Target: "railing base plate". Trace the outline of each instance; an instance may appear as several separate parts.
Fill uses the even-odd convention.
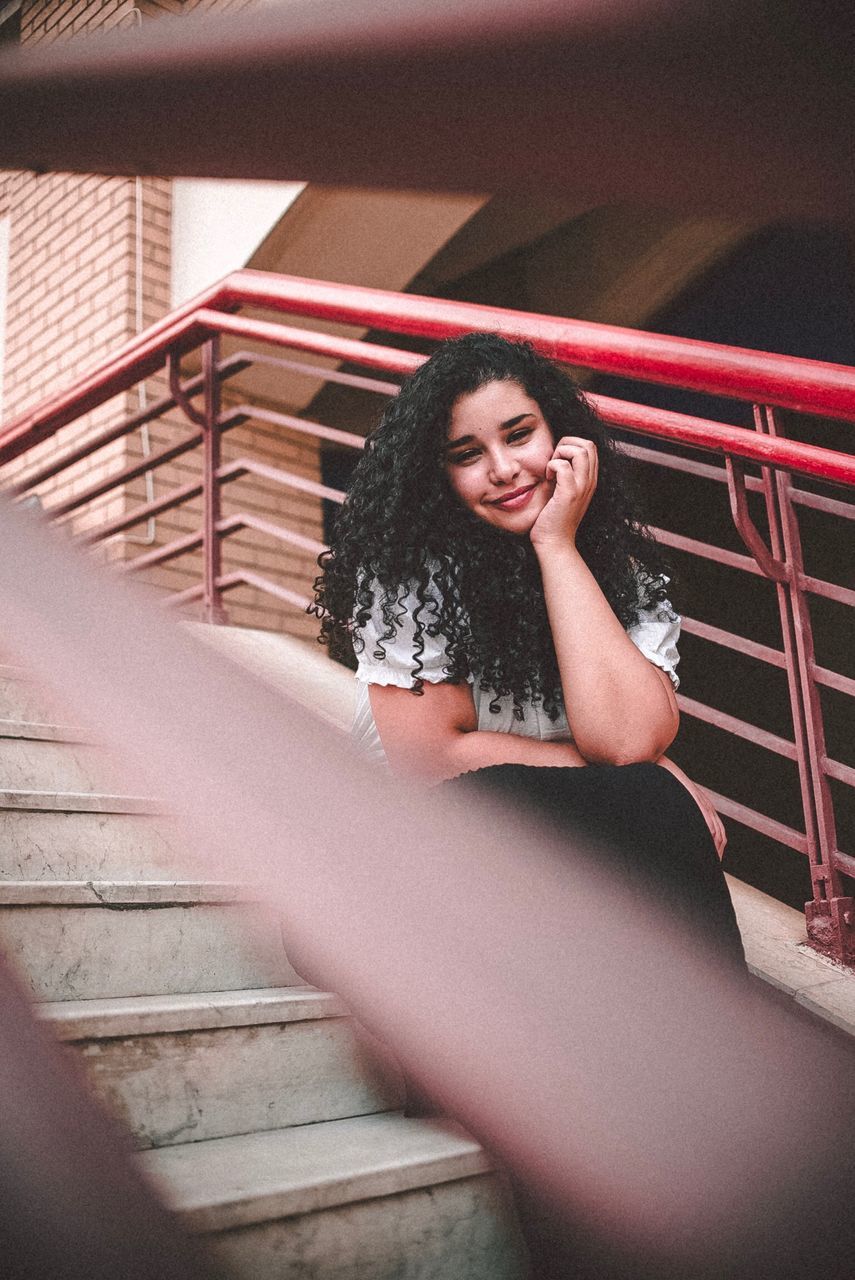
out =
[[[805,904],[805,912],[809,942],[821,953],[843,964],[855,967],[855,898],[840,896],[821,902],[811,901]]]

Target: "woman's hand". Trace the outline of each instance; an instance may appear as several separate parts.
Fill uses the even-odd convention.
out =
[[[703,788],[692,782],[682,770],[666,757],[662,756],[657,762],[662,767],[668,770],[688,790],[700,809],[712,837],[719,859],[723,857],[727,842],[727,838],[722,822],[707,793]]]
[[[574,545],[577,530],[588,508],[597,485],[598,473],[598,454],[594,442],[581,437],[566,436],[560,440],[546,469],[547,478],[553,482],[553,493],[530,530],[530,539],[535,546],[542,547],[554,543]]]

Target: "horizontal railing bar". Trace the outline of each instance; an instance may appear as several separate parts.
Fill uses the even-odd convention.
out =
[[[822,769],[828,776],[833,778],[850,786],[855,787],[855,768],[846,765],[829,757],[824,756],[821,761]]]
[[[786,669],[786,657],[783,652],[725,630],[683,615],[681,619],[681,630],[779,668]]]
[[[246,474],[250,474],[321,498],[343,504],[345,496],[344,492],[281,469],[244,457],[219,468],[216,474],[222,484]]]
[[[823,513],[849,520],[855,520],[855,503],[850,503],[797,488],[790,488],[790,496],[792,500],[802,506],[818,510]]]
[[[287,529],[246,512],[225,517],[217,522],[216,531],[221,537],[225,537],[244,528],[250,528],[296,546],[316,556],[328,549],[324,543]],[[132,573],[163,563],[199,549],[202,544],[203,536],[201,531],[196,531],[138,556],[120,567],[120,572]]]
[[[425,360],[425,356],[399,349],[312,330],[205,309],[197,313],[197,322],[208,330],[225,335],[265,342],[339,360],[349,361],[364,366],[407,375],[415,372]]]
[[[721,483],[727,484],[727,474],[725,468],[642,446],[621,442],[617,446],[619,450],[639,461]],[[850,520],[855,520],[855,503],[850,503],[794,487],[789,490],[791,499],[798,504],[831,515]],[[751,492],[763,492],[763,481],[753,476],[745,476],[745,486]]]
[[[677,701],[681,710],[695,719],[702,721],[791,760],[797,760],[798,756],[796,744],[768,731],[678,693]]]
[[[360,450],[364,448],[365,438],[356,434],[325,426],[310,420],[272,410],[263,409],[247,404],[243,404],[237,407],[249,419],[280,426],[316,438],[324,439]]]
[[[239,585],[253,586],[286,602],[305,612],[311,603],[309,599],[271,581],[261,575],[248,571],[240,570],[217,579],[216,586],[223,591],[227,591]]]
[[[174,397],[166,396],[153,403],[144,410],[88,439],[74,449],[58,458],[53,459],[10,486],[9,492],[16,496],[25,493],[39,484],[94,453],[124,435],[129,434],[174,408],[176,404]],[[234,356],[219,363],[218,368],[222,379],[227,379],[248,366],[242,357]],[[191,398],[202,389],[202,375],[197,375],[181,383],[183,394]]]
[[[175,445],[145,457],[140,461],[109,477],[63,503],[46,508],[46,515],[55,519],[68,514],[89,502],[122,485],[177,458],[199,446],[203,437],[203,432],[198,432]],[[245,417],[240,410],[233,410],[222,418],[218,429],[222,432],[229,430],[245,421]]]
[[[722,814],[805,855],[808,854],[807,838],[804,834],[757,811],[721,795],[705,785],[704,789],[710,797],[715,808]]]
[[[855,697],[855,679],[843,675],[823,667],[815,665],[811,668],[814,680],[818,683],[839,692]]]
[[[177,608],[184,604],[202,598],[204,594],[204,586],[200,583],[191,587],[164,597],[160,602],[162,606],[168,609]]]
[[[841,483],[855,485],[855,457],[709,420],[590,394],[588,398],[605,423],[724,454],[730,452],[763,465],[771,465]],[[203,310],[196,315],[198,322],[218,332],[306,350],[404,374],[412,373],[425,361],[424,356],[387,347],[229,314]]]
[[[245,528],[266,534],[280,541],[288,543],[317,556],[329,549],[324,543],[246,512],[231,515],[217,522],[216,530],[223,537]]]
[[[91,486],[71,499],[45,508],[46,513],[52,520],[67,515],[115,488],[127,483],[148,471],[169,462],[198,447],[202,439],[202,433],[198,431],[178,443],[151,455]]]
[[[225,278],[125,344],[113,358],[82,376],[73,385],[15,419],[0,436],[0,464],[155,370],[170,344],[187,351],[205,336],[197,317],[201,310],[232,311],[247,305],[394,332],[441,338],[481,328],[532,341],[546,354],[570,364],[739,399],[845,419],[855,418],[855,374],[846,366],[610,326],[465,303],[270,274],[244,269]]]
[[[742,570],[758,576],[764,576],[755,561],[747,556],[650,525],[650,532],[656,541],[673,548],[733,568]],[[799,575],[799,582],[804,589],[814,594],[855,608],[855,591],[806,575]]]
[[[619,451],[638,461],[689,474],[702,478],[728,483],[725,468],[663,451],[621,441],[616,446]],[[746,488],[758,490],[762,489],[762,482],[754,477],[746,477]]]
[[[729,551],[698,540],[653,526],[649,526],[650,533],[656,541],[681,551],[759,576],[764,576],[755,561],[746,555]]]
[[[181,537],[161,546],[141,554],[120,566],[119,572],[126,573],[135,573],[152,566],[161,564],[198,549],[202,546],[202,532],[198,531]]]
[[[243,269],[224,279],[215,305],[233,307],[251,305],[398,333],[434,338],[458,335],[475,330],[499,332],[508,338],[527,339],[552,358],[608,373],[806,412],[845,418],[855,417],[855,371],[845,366],[594,323],[489,306],[283,276]]]
[[[203,308],[194,314],[181,310],[171,317],[172,324],[154,326],[137,341],[126,345],[115,358],[83,378],[68,391],[20,418],[0,435],[0,465],[54,433],[60,427],[158,368],[167,350],[179,354],[197,344],[210,332],[232,332],[360,363],[390,371],[410,373],[422,363],[424,356],[362,342],[229,315]],[[624,428],[747,459],[839,483],[855,485],[855,456],[770,436],[740,428],[600,397],[591,397],[607,421]],[[233,305],[227,290],[219,296],[219,304]],[[406,301],[411,295],[390,295]]]
[[[238,570],[216,579],[215,587],[221,592],[225,592],[241,585],[253,586],[280,599],[304,612],[310,606],[310,600],[253,572]],[[165,608],[176,608],[202,598],[205,592],[202,583],[192,587],[168,597],[162,601]]]
[[[345,496],[343,492],[310,480],[304,477],[243,458],[218,469],[217,478],[223,483],[246,474],[254,474],[277,482],[285,486],[303,491],[319,497],[341,503]],[[80,541],[86,545],[97,543],[139,522],[173,508],[199,495],[202,491],[201,483],[192,483],[173,491],[159,500],[134,509],[131,513],[82,536]],[[326,549],[324,544],[317,543],[317,554]],[[178,544],[168,544],[172,548]],[[173,554],[180,554],[177,549]],[[131,564],[139,563],[136,559]]]
[[[142,412],[104,431],[97,436],[87,440],[70,452],[46,464],[11,487],[10,492],[16,496],[23,494],[69,467],[74,465],[120,438],[145,425],[175,406],[175,399],[167,396]],[[201,377],[192,380],[199,384],[195,388],[189,383],[185,384],[185,394],[191,397],[201,389]]]
[[[91,532],[81,535],[80,542],[85,545],[93,545],[143,521],[157,516],[180,505],[202,493],[202,483],[191,483],[182,487],[174,489],[160,499],[135,508],[129,514],[111,521]]]
[[[855,456],[834,451],[701,418],[597,395],[586,396],[602,420],[610,425],[725,455],[732,454],[753,462],[851,486],[855,484]]]
[[[251,363],[272,366],[301,375],[316,377],[325,381],[381,394],[396,395],[400,386],[396,383],[383,381],[355,374],[346,373],[338,369],[319,366],[302,361],[290,360],[264,352],[247,352],[236,353]]]
[[[855,878],[855,857],[846,854],[839,850],[835,850],[832,856],[832,861],[838,868],[842,872],[850,877]]]
[[[162,368],[168,351],[180,355],[199,345],[206,338],[206,331],[185,307],[149,328],[143,334],[127,343],[110,359],[88,371],[69,388],[28,411],[0,432],[0,467],[55,434],[60,428],[138,383],[156,374]]]
[[[799,581],[803,588],[811,593],[851,607],[855,607],[855,591],[817,578],[805,575],[799,575]]]

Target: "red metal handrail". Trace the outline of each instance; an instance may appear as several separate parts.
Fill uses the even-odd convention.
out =
[[[792,483],[794,475],[855,490],[855,456],[782,437],[775,406],[855,421],[855,370],[836,365],[546,316],[241,270],[149,329],[69,387],[0,430],[0,465],[18,459],[69,423],[166,366],[171,393],[156,405],[15,476],[12,491],[20,497],[147,421],[177,408],[185,420],[179,437],[156,454],[118,469],[80,492],[56,498],[48,514],[73,521],[81,509],[124,487],[143,472],[200,446],[204,459],[202,477],[82,533],[85,542],[99,544],[140,522],[202,497],[203,517],[200,529],[143,552],[125,567],[138,572],[202,549],[203,581],[169,597],[174,607],[201,599],[208,620],[223,620],[222,598],[231,590],[248,585],[294,608],[304,608],[309,598],[255,569],[222,567],[224,540],[242,528],[313,555],[321,543],[246,510],[222,516],[219,505],[222,488],[246,474],[327,501],[340,502],[345,495],[333,487],[246,456],[224,465],[219,462],[219,438],[231,427],[247,420],[348,448],[362,448],[362,436],[291,414],[231,400],[225,413],[219,408],[222,389],[235,373],[257,362],[383,394],[395,394],[395,382],[246,350],[220,361],[217,347],[223,336],[400,376],[416,369],[426,357],[383,344],[235,314],[242,306],[284,312],[321,321],[437,339],[481,328],[529,340],[543,352],[577,366],[747,401],[755,408],[755,430],[597,395],[590,397],[603,421],[621,431],[658,441],[658,448],[621,444],[646,465],[657,465],[727,486],[733,520],[746,550],[739,552],[663,528],[653,533],[672,548],[769,580],[777,595],[783,640],[780,649],[697,618],[685,618],[686,632],[786,672],[793,720],[793,738],[755,726],[738,716],[681,696],[683,713],[797,764],[805,824],[803,832],[728,797],[718,797],[723,813],[808,856],[815,893],[808,910],[810,935],[839,958],[855,962],[855,907],[840,877],[855,872],[855,860],[838,849],[829,781],[855,787],[855,768],[829,756],[825,743],[819,687],[855,697],[855,679],[816,663],[807,600],[810,594],[855,607],[855,591],[804,571],[795,509],[804,505],[834,518],[855,519],[855,504]],[[203,374],[185,381],[180,377],[180,358],[197,346],[203,350]],[[748,494],[760,495],[766,509],[768,537],[755,527]],[[667,452],[669,442],[691,449],[690,457]],[[713,457],[699,462],[697,449]]]
[[[30,445],[158,369],[168,349],[190,349],[206,336],[200,313],[231,312],[247,306],[428,338],[440,338],[480,329],[530,341],[553,358],[595,370],[810,413],[850,420],[855,418],[855,381],[851,367],[594,323],[393,292],[264,273],[246,269],[231,274],[124,345],[115,356],[75,382],[71,387],[10,422],[0,433],[0,466],[14,454],[7,452],[15,442],[27,437]],[[417,358],[400,352],[402,373]],[[330,346],[328,353],[345,360],[338,350]],[[226,332],[227,318],[220,318],[221,332]],[[327,335],[319,335],[319,352]]]

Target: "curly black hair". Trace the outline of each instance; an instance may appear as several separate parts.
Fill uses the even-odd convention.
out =
[[[599,456],[599,483],[577,534],[577,547],[625,628],[637,621],[640,611],[665,600],[664,564],[657,547],[637,515],[630,480],[630,461],[615,446],[578,387],[565,372],[526,343],[511,342],[491,333],[475,333],[443,342],[389,403],[360,460],[334,529],[330,551],[320,556],[313,611],[321,620],[320,642],[329,646],[331,655],[352,665],[377,596],[385,628],[374,655],[382,659],[402,620],[402,600],[411,591],[420,602],[414,614],[414,693],[423,691],[419,676],[425,636],[443,636],[447,645],[446,679],[455,683],[472,676],[496,695],[490,709],[499,712],[498,697],[512,696],[516,718],[523,719],[526,701],[539,702],[554,720],[561,703],[560,681],[536,555],[530,540],[485,523],[463,506],[451,490],[443,466],[452,409],[458,398],[492,381],[514,381],[538,404],[555,440],[569,433],[593,440]]]

